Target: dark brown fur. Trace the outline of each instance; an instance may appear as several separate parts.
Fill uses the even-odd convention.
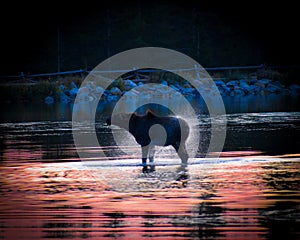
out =
[[[172,116],[159,116],[148,110],[145,115],[138,115],[137,113],[127,114],[118,114],[113,117],[113,123],[111,118],[106,119],[106,123],[109,125],[113,124],[128,130],[134,137],[136,141],[142,148],[142,162],[145,167],[150,147],[150,151],[149,160],[152,165],[154,158],[154,149],[151,153],[151,148],[154,147],[152,142],[159,143],[161,139],[162,134],[153,134],[150,137],[149,132],[150,128],[154,125],[158,125],[164,128],[166,135],[165,140],[163,144],[157,144],[163,146],[173,146],[176,151],[181,159],[183,165],[187,165],[188,157],[185,144],[189,134],[189,127],[186,121],[181,118],[176,117]]]

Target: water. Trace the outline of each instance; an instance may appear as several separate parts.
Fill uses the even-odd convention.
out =
[[[102,107],[96,126],[100,146],[92,146],[82,150],[96,155],[103,150],[110,156],[110,160],[97,159],[91,162],[86,159],[79,159],[73,140],[71,116],[72,105],[24,105],[5,107],[6,114],[1,116],[0,160],[0,238],[9,239],[40,239],[45,238],[62,239],[204,239],[300,239],[300,152],[300,110],[295,102],[280,102],[286,106],[270,103],[260,107],[259,111],[253,111],[256,103],[252,100],[246,104],[238,105],[234,99],[229,99],[236,104],[226,105],[228,126],[225,146],[220,158],[204,158],[200,152],[190,160],[190,165],[185,169],[180,168],[171,149],[158,151],[156,173],[141,174],[139,147],[126,139],[123,147],[127,153],[116,148],[111,131],[122,131],[117,128],[109,128],[103,124],[104,117],[113,107],[109,104]],[[206,138],[209,134],[210,120],[199,107],[198,116],[202,123],[196,129],[200,130],[204,147],[207,143]],[[86,129],[83,134],[88,134],[90,130]]]

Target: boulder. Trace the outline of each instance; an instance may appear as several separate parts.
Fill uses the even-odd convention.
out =
[[[226,86],[226,85],[222,80],[215,80],[214,82],[218,87],[220,86],[224,87],[222,86]]]
[[[70,84],[70,88],[72,89],[73,88],[77,88],[78,90],[78,86],[72,81]]]
[[[250,79],[249,81],[249,85],[253,85],[257,83],[257,80],[255,79]]]
[[[232,80],[228,82],[227,81],[226,86],[227,86],[231,88],[235,88],[234,87],[239,85],[237,80]]]
[[[261,83],[265,85],[270,83],[272,81],[269,79],[259,79],[257,82]]]
[[[122,91],[117,87],[113,87],[110,91],[111,94],[117,96],[121,96],[122,95]]]
[[[48,104],[53,104],[54,102],[54,98],[51,96],[47,96],[45,99],[45,103]]]
[[[97,86],[95,89],[95,93],[100,94],[101,94],[105,91],[104,90],[101,86]]]
[[[138,85],[131,80],[124,80],[124,82],[125,90],[129,90],[137,86]]]
[[[240,89],[241,89],[246,93],[250,93],[252,89],[252,88],[248,83],[246,80],[240,80]]]
[[[285,85],[282,84],[278,81],[273,81],[272,84],[281,88],[285,88]]]
[[[266,84],[264,82],[258,81],[255,83],[255,87],[256,85],[259,89],[260,88],[264,89]]]
[[[70,90],[69,91],[70,96],[71,98],[75,98],[77,94],[79,89],[76,87],[75,87]]]
[[[163,86],[168,86],[168,82],[164,80],[159,84],[165,85]]]
[[[134,90],[134,89],[124,94],[125,98],[129,99],[138,97],[139,92]]]
[[[278,93],[283,91],[281,90],[283,90],[281,86],[276,85],[272,83],[270,83],[266,86],[265,90],[266,90],[271,93]]]
[[[59,95],[60,101],[64,103],[67,103],[71,101],[71,98],[64,92],[60,92]]]
[[[106,97],[107,101],[111,102],[112,101],[117,101],[119,98],[119,96],[115,95],[109,95]]]
[[[172,84],[169,86],[176,91],[179,91],[179,88]]]
[[[231,91],[230,87],[228,87],[223,81],[223,84],[219,83],[221,84],[216,84],[220,92],[220,94],[225,95],[230,93]]]
[[[249,89],[248,94],[256,94],[259,90],[259,88],[255,85],[249,85]]]
[[[180,90],[182,94],[187,95],[192,95],[193,93],[193,89],[191,88],[181,88]]]

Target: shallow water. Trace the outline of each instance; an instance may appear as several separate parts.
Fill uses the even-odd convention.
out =
[[[105,151],[110,155],[110,159],[93,159],[79,159],[72,137],[71,120],[50,121],[8,122],[0,124],[1,133],[0,192],[0,238],[9,239],[39,239],[43,238],[92,239],[251,239],[300,239],[300,158],[299,152],[300,112],[265,112],[263,113],[242,113],[228,114],[227,138],[221,158],[203,158],[200,154],[190,160],[190,165],[185,169],[180,168],[171,150],[158,151],[156,172],[147,174],[141,173],[139,147],[128,142],[123,147],[128,150],[127,154],[122,153],[114,146],[110,131],[121,131],[117,128],[110,129],[100,121],[96,126],[101,146],[92,146],[81,151],[96,152]],[[204,131],[210,125],[203,115],[200,131]]]

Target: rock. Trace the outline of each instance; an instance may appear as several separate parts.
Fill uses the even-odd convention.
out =
[[[272,81],[269,79],[259,79],[261,80],[256,81],[265,85],[270,83]]]
[[[182,94],[187,95],[192,95],[193,93],[193,89],[191,88],[181,88],[180,90]]]
[[[70,94],[69,90],[66,90],[65,86],[62,83],[59,87],[58,96],[61,102],[62,102],[66,103],[71,101]]]
[[[113,87],[110,91],[111,94],[117,96],[121,96],[122,95],[122,91],[117,87]]]
[[[228,82],[227,81],[226,86],[227,86],[231,88],[235,88],[233,87],[238,86],[238,81],[236,80],[232,80]]]
[[[98,99],[102,94],[105,98],[106,94],[106,93],[104,89],[100,86],[96,86],[91,92],[91,96],[92,95],[94,99]]]
[[[60,91],[64,91],[65,89],[65,87],[62,83],[59,87]]]
[[[250,85],[249,88],[248,94],[256,94],[258,91],[258,89],[256,85]]]
[[[77,88],[71,88],[73,89],[69,90],[69,93],[71,98],[75,98],[77,94],[79,89]]]
[[[176,91],[179,91],[179,88],[172,84],[169,86]]]
[[[70,97],[69,96],[64,93],[66,92],[60,92],[59,97],[60,97],[60,101],[64,103],[67,103],[71,101]]]
[[[282,88],[281,87],[276,85],[272,83],[270,83],[270,85],[269,83],[265,89],[266,90],[271,93],[277,93],[282,92]]]
[[[165,85],[163,86],[168,86],[168,82],[164,80],[159,84]]]
[[[77,88],[78,90],[78,86],[72,81],[70,84],[70,88],[72,89],[73,88]]]
[[[220,94],[225,95],[225,94],[229,94],[231,90],[222,80],[217,80],[215,81],[214,81],[219,90]]]
[[[48,104],[53,104],[54,102],[54,98],[50,96],[47,96],[45,99],[45,103]]]
[[[219,86],[223,87],[227,85],[221,80],[215,80],[214,82],[219,88]]]
[[[140,92],[132,90],[128,92],[124,94],[124,95],[126,99],[130,99],[138,97],[138,93]]]
[[[84,86],[79,89],[77,94],[86,95],[90,94],[88,93],[90,92],[88,87]]]
[[[239,86],[242,88],[243,87],[249,87],[248,81],[247,80],[241,79],[239,82]]]
[[[95,93],[100,94],[101,94],[105,91],[104,90],[102,87],[98,86],[95,88]]]
[[[256,86],[259,88],[265,88],[265,83],[261,82],[262,81],[258,81],[255,83],[255,87]]]
[[[242,89],[245,93],[249,93],[252,89],[249,84],[248,84],[246,80],[240,80],[240,89]]]
[[[174,81],[173,85],[177,87],[179,90],[180,86],[180,85],[178,81]]]
[[[196,88],[201,89],[202,89],[206,88],[208,84],[207,83],[204,79],[204,81],[196,80],[198,79],[194,80],[193,79],[193,84]],[[182,88],[180,86],[178,87],[177,85],[175,86],[179,88]]]
[[[71,82],[70,85],[70,90],[68,90],[68,93],[66,93],[70,98],[75,99],[77,94],[78,94],[79,89],[75,83],[73,82]]]
[[[285,85],[282,84],[278,81],[273,81],[272,84],[281,88],[285,88]]]
[[[125,90],[129,90],[137,86],[138,85],[131,80],[124,80],[124,82]]]
[[[117,101],[119,98],[119,96],[115,95],[109,95],[109,97],[108,95],[106,99],[109,101]]]
[[[89,101],[93,100],[91,99],[92,97],[90,96],[91,90],[89,86],[90,85],[85,85],[87,86],[84,86],[79,89],[78,88],[77,96],[78,94],[77,99],[77,100],[82,101]]]
[[[254,85],[257,81],[257,79],[255,78],[251,78],[249,81],[250,86],[251,85]]]
[[[183,88],[192,88],[191,84],[187,83],[184,83],[183,86]]]

